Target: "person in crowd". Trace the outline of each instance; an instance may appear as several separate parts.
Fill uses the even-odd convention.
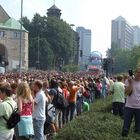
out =
[[[125,84],[128,78],[128,75],[124,75],[123,78],[124,79],[123,83]],[[125,102],[126,104],[127,95],[125,93]]]
[[[68,85],[68,89],[70,93],[69,100],[69,104],[66,117],[68,118],[66,118],[68,122],[69,113],[70,115],[70,121],[73,119],[76,107],[77,93],[80,88],[80,86],[75,85],[74,81],[70,81]]]
[[[34,133],[34,140],[44,140],[45,136],[44,138],[44,125],[46,117],[45,113],[46,101],[46,96],[43,90],[42,89],[43,85],[42,81],[38,80],[36,80],[33,85],[33,89],[35,94],[34,103],[33,119]]]
[[[134,132],[139,133],[140,135],[140,67],[137,67],[135,71],[134,76],[129,76],[125,83],[125,92],[127,95],[126,103],[125,106],[124,115],[124,119],[122,131],[122,135],[123,137],[127,137],[129,132],[130,126],[133,118],[134,116],[135,121],[135,125]]]
[[[17,90],[17,102],[20,115],[20,122],[18,124],[18,135],[16,139],[19,140],[29,140],[34,134],[33,125],[32,114],[34,107],[34,103],[33,98],[31,92],[31,90],[27,82],[22,82],[18,85]]]
[[[11,79],[10,84],[12,92],[12,97],[15,102],[17,102],[17,98],[16,91],[18,85],[15,81]],[[16,136],[18,132],[17,127],[17,125],[14,129],[14,133],[13,140],[16,140]]]
[[[95,88],[96,84],[95,86],[95,81],[90,77],[88,77],[88,86],[90,94],[91,103],[93,103],[95,99],[95,95],[96,89]]]
[[[114,115],[118,115],[119,113],[120,117],[123,117],[124,111],[125,96],[125,89],[123,81],[123,77],[124,76],[120,75],[118,77],[117,75],[117,80],[110,88],[110,93],[112,94],[113,98],[112,104],[113,112]]]
[[[59,90],[61,90],[60,92],[63,94],[62,91],[62,89],[58,86],[58,84],[57,80],[53,78],[52,80],[51,78],[50,84],[50,88],[49,95],[50,95],[52,99],[52,103],[55,107],[55,120],[54,125],[55,123],[56,132],[58,132],[61,127],[61,126],[62,122],[61,124],[62,120],[62,111],[54,105],[57,99],[57,95]]]
[[[108,94],[108,90],[110,86],[110,84],[108,79],[104,73],[102,80],[102,90],[101,94],[102,92],[102,97],[105,98]]]
[[[47,106],[46,115],[46,131],[47,135],[49,132],[53,135],[55,136],[57,132],[57,129],[55,123],[55,108],[53,104],[52,105],[53,96],[49,97],[51,98],[50,101]]]
[[[68,90],[68,86],[67,82],[62,82],[62,86],[61,87],[63,92],[62,92],[65,99],[68,104],[68,102],[70,94]],[[62,121],[63,125],[66,124],[66,113],[68,109],[68,106],[66,106],[66,107],[62,112]]]
[[[48,138],[53,135],[56,135],[56,129],[54,124],[55,120],[55,108],[53,104],[52,103],[53,97],[49,95],[49,91],[50,91],[49,87],[49,83],[48,80],[45,80],[43,83],[43,90],[45,93],[47,99],[46,108],[46,112],[45,110],[46,116],[46,118],[44,126],[44,134],[46,137],[47,138]]]
[[[49,82],[50,81],[47,80],[43,81],[43,85],[42,90],[45,91],[47,90],[48,92],[49,88]]]
[[[83,100],[84,99],[83,94],[81,90],[78,90],[77,95],[76,108],[77,116],[81,115],[82,112]]]
[[[18,85],[16,85],[18,84],[14,82],[10,84],[11,86],[12,93],[12,97],[16,102],[16,90]]]
[[[6,120],[2,117],[4,116],[8,119],[12,113],[12,109],[13,111],[12,107],[15,108],[17,107],[17,105],[15,101],[13,100],[11,96],[12,96],[12,92],[10,86],[11,85],[6,85],[8,84],[1,86],[0,89],[0,98],[2,101],[0,104],[0,140],[12,140],[13,138],[14,133],[14,129],[8,129],[6,125]]]
[[[96,97],[98,100],[101,96],[102,92],[102,84],[99,78],[97,78],[95,82],[97,88],[96,93]]]
[[[113,78],[111,77],[108,78],[109,82],[109,86],[110,84],[109,89],[114,83]]]

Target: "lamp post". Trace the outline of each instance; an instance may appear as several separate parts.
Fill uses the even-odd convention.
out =
[[[40,67],[40,38],[41,40],[40,31],[39,30],[42,25],[41,26],[41,22],[40,21],[36,27],[37,29],[36,28],[37,32],[36,31],[37,35],[37,56],[36,65],[36,69],[38,69],[39,71]]]
[[[41,68],[40,67],[40,57],[39,55],[40,51],[40,47],[39,49],[40,46],[39,41],[40,39],[38,34],[38,39],[37,52],[37,69]]]
[[[23,0],[21,0],[21,19],[20,23],[21,21],[20,26],[20,40],[19,53],[19,74],[21,77],[21,73],[22,61],[22,21],[23,7]]]

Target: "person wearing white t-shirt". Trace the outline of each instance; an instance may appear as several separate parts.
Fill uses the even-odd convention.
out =
[[[35,133],[34,136],[34,140],[44,140],[44,125],[46,117],[45,113],[46,101],[46,96],[43,90],[42,89],[43,83],[40,81],[35,81],[34,86],[33,84],[33,89],[35,94],[34,103],[35,105],[33,114],[33,118],[34,132]]]

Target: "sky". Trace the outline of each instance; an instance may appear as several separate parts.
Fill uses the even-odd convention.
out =
[[[91,29],[92,34],[91,43],[91,50],[94,51],[98,51],[104,56],[105,56],[107,49],[111,47],[111,20],[115,19],[119,16],[123,17],[127,20],[130,25],[136,25],[140,26],[140,0],[55,0],[55,5],[60,9],[62,13],[61,18],[69,24],[72,24],[76,25],[72,28],[75,30],[77,26],[81,26],[87,29]],[[54,4],[54,0],[23,0],[23,16],[27,16],[30,20],[32,19],[35,13],[38,13],[42,16],[46,15],[47,9],[49,8]],[[1,5],[9,15],[9,16],[18,20],[20,19],[20,18],[21,12],[20,14],[21,3],[20,5],[21,0],[0,0]]]

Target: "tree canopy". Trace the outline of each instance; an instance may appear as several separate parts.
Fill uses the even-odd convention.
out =
[[[128,71],[130,69],[135,69],[139,64],[140,66],[140,46],[134,46],[134,47],[130,49],[118,48],[116,44],[112,43],[112,45],[110,49],[108,49],[107,53],[107,57],[110,58],[112,58],[114,61],[112,65],[115,65],[113,66],[114,68],[114,73],[124,73]]]
[[[63,64],[63,65],[67,65],[71,62],[75,50],[77,50],[78,45],[76,31],[72,30],[70,25],[64,21],[56,17],[49,17],[43,16],[43,17],[36,13],[31,21],[26,17],[23,17],[22,20],[23,25],[29,32],[29,67],[35,67],[39,66],[39,68],[44,70],[49,69],[59,69],[59,66]]]

